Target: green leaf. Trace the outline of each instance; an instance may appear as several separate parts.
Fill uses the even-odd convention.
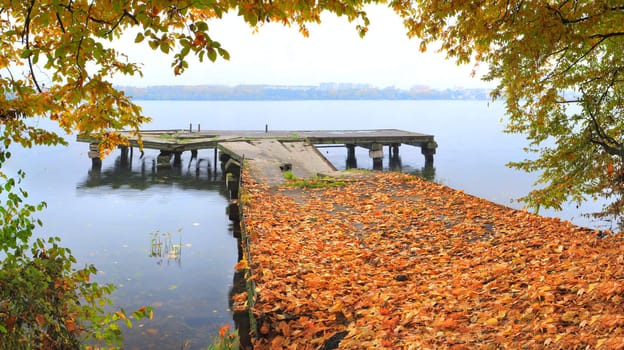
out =
[[[138,33],[136,36],[135,41],[133,42],[138,43],[139,43],[143,41],[145,37],[144,36],[142,33]]]
[[[160,49],[163,53],[168,54],[170,49],[170,47],[168,43],[164,41],[163,40],[160,44]]]
[[[180,55],[183,57],[187,56],[189,54],[190,50],[190,46],[184,46],[180,52]]]
[[[218,51],[220,55],[221,55],[223,59],[228,60],[230,59],[230,55],[229,52],[224,49],[220,48],[218,48]]]
[[[215,49],[211,47],[207,49],[208,57],[212,62],[216,61],[217,57],[217,53]]]
[[[199,22],[195,22],[196,27],[198,31],[204,32],[208,31],[208,24],[206,22],[202,21],[197,21]]]

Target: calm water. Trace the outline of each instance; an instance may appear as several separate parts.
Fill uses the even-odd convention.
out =
[[[4,170],[25,169],[28,176],[24,186],[33,202],[45,200],[49,207],[40,215],[45,225],[40,235],[59,235],[78,259],[79,265],[93,264],[100,269],[99,280],[119,287],[113,295],[114,305],[130,310],[143,305],[154,305],[155,319],[136,324],[134,329],[125,331],[126,349],[198,349],[206,346],[221,324],[234,325],[228,303],[237,257],[237,243],[225,211],[228,200],[219,174],[210,169],[213,159],[213,150],[199,151],[200,166],[189,162],[190,154],[184,153],[182,167],[178,169],[162,169],[153,167],[156,152],[147,150],[141,160],[137,151],[128,164],[121,164],[118,151],[104,160],[101,172],[93,172],[87,155],[88,145],[74,142],[75,136],[69,135],[69,146],[16,151]],[[518,208],[522,205],[511,201],[530,190],[535,177],[505,168],[505,162],[524,159],[522,136],[502,134],[503,107],[483,101],[297,101],[281,102],[143,101],[144,112],[155,120],[144,129],[183,129],[200,124],[202,129],[270,129],[296,130],[392,128],[434,134],[439,145],[434,166],[434,180],[502,204]],[[402,146],[400,151],[402,171],[418,173],[424,169],[424,159],[418,147]],[[600,225],[580,216],[580,211],[572,206],[560,213],[546,212],[585,226]],[[322,152],[339,168],[345,168],[346,152],[345,148],[323,148]],[[373,168],[366,149],[357,149],[358,167]],[[584,211],[598,210],[598,203],[583,206]]]

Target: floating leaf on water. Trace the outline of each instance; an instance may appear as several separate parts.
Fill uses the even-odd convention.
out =
[[[193,224],[192,222],[192,226],[200,226],[200,223],[194,222]]]
[[[192,244],[188,243],[183,245],[185,246],[183,247],[188,247],[188,248],[192,247]]]
[[[177,285],[171,285],[167,288],[170,290],[176,290],[178,288]]]

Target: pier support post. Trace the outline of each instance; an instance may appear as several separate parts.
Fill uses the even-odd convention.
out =
[[[89,148],[88,157],[91,159],[92,163],[92,169],[95,170],[100,170],[102,165],[102,161],[100,157],[99,148],[99,144],[97,143],[91,143],[89,144]]]
[[[216,177],[217,169],[218,152],[218,151],[216,147],[214,149],[214,162],[213,167],[215,175]]]
[[[357,159],[355,153],[355,147],[357,147],[353,144],[346,144],[347,152],[346,169],[352,169],[357,168]]]
[[[173,161],[173,166],[176,167],[180,167],[182,162],[181,157],[182,152],[174,152],[173,155],[174,160]]]
[[[373,169],[376,170],[382,170],[383,168],[383,146],[382,144],[372,143],[369,150],[369,155],[373,160]]]
[[[221,169],[224,174],[226,173],[226,164],[231,158],[228,154],[221,152],[218,157],[220,162],[221,162]],[[215,163],[216,165],[216,160]]]
[[[390,157],[398,157],[399,155],[399,150],[400,144],[391,144],[389,147],[389,151]]]
[[[161,150],[158,156],[157,157],[157,166],[169,166],[172,156],[172,152],[170,151]]]
[[[401,171],[402,169],[402,163],[401,158],[399,155],[399,144],[391,144],[389,148],[390,152],[389,163],[389,168],[394,171]]]
[[[431,141],[421,145],[421,152],[425,157],[425,166],[433,166],[434,156],[436,152],[437,144],[435,141]]]
[[[129,150],[127,146],[122,146],[119,146],[121,152],[120,159],[120,165],[122,168],[126,168],[128,166],[129,162],[128,160],[129,160],[128,156],[129,154]]]
[[[238,192],[240,180],[241,165],[235,160],[230,158],[222,167],[224,168],[225,176],[226,186],[230,193],[230,199],[234,199],[238,198]]]

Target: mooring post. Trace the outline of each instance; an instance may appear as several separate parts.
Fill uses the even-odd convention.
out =
[[[189,126],[189,133],[192,133],[192,123],[190,123]]]

